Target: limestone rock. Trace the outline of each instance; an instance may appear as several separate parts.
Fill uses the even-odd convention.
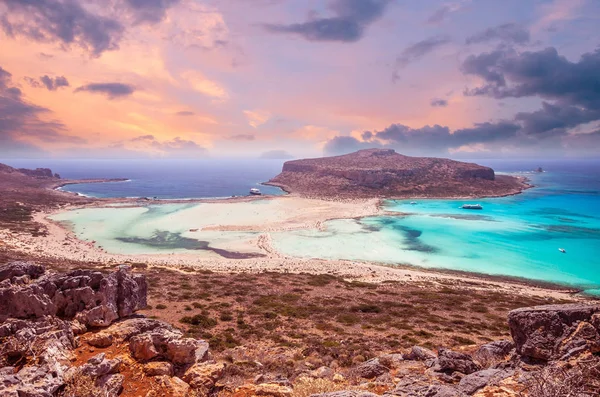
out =
[[[127,267],[122,266],[115,272],[106,275],[100,272],[87,270],[78,270],[65,274],[44,274],[43,267],[29,263],[13,262],[0,267],[0,273],[4,280],[0,282],[0,321],[10,318],[20,318],[25,319],[36,318],[46,315],[55,315],[64,319],[77,319],[83,326],[107,326],[118,318],[131,315],[135,311],[146,306],[147,286],[145,276],[131,273]],[[32,281],[25,284],[22,279],[16,279],[25,276]]]
[[[84,375],[89,376],[93,378],[97,378],[101,377],[105,375],[114,374],[118,372],[121,364],[121,360],[117,358],[111,359],[105,359],[104,352],[89,359],[87,363],[82,366],[78,368],[78,372]]]
[[[312,371],[311,371],[309,375],[313,378],[326,378],[331,379],[334,375],[334,371],[330,368],[326,366],[322,366],[318,368]]]
[[[192,364],[206,360],[208,353],[208,344],[206,341],[189,338],[184,338],[180,331],[163,328],[157,328],[152,331],[137,335],[130,339],[130,350],[134,358],[141,361],[146,361],[159,356],[178,365]]]
[[[4,265],[0,266],[0,282],[6,280],[11,280],[16,277],[29,276],[30,279],[35,279],[39,277],[44,274],[45,270],[43,266],[39,265],[29,262],[12,262]]]
[[[367,379],[374,378],[386,373],[389,371],[389,368],[381,364],[378,358],[374,358],[363,363],[353,369],[353,373],[358,376]]]
[[[510,352],[515,346],[514,342],[507,340],[501,340],[497,341],[490,342],[481,346],[477,351],[476,355],[484,355],[501,358],[507,356]]]
[[[487,369],[464,376],[459,383],[459,389],[466,394],[471,395],[490,384],[493,382],[498,382],[512,375],[514,371],[508,371],[497,369]]]
[[[194,365],[187,370],[182,379],[192,387],[192,389],[207,393],[213,388],[216,382],[223,374],[225,366],[223,363],[202,363]]]
[[[437,365],[437,369],[441,372],[451,373],[456,371],[465,374],[470,374],[481,369],[478,364],[473,361],[472,357],[466,354],[453,351],[446,349],[440,349],[438,353]]]
[[[516,345],[517,352],[524,357],[547,361],[557,359],[564,355],[567,351],[578,343],[591,347],[600,342],[588,326],[584,326],[585,330],[580,329],[579,323],[584,322],[589,323],[595,319],[594,315],[600,314],[600,304],[591,305],[579,304],[568,304],[566,305],[550,305],[516,309],[509,313],[508,320],[511,334]],[[578,330],[585,334],[576,335],[576,339],[569,337]],[[562,343],[567,339],[571,339],[568,347]],[[584,339],[589,336],[593,339]]]
[[[163,390],[165,395],[169,395],[171,397],[187,397],[191,394],[191,389],[189,385],[178,377],[171,377],[166,375],[164,376],[159,376],[155,378]]]
[[[289,397],[293,394],[293,389],[287,386],[282,386],[277,384],[267,383],[266,383],[256,385],[252,384],[246,384],[239,387],[235,390],[234,397],[250,397],[254,396],[277,397]]]
[[[124,375],[118,374],[109,374],[101,377],[96,381],[96,385],[103,391],[102,397],[118,397],[123,389]]]
[[[426,348],[418,346],[413,346],[408,354],[403,355],[403,358],[406,360],[427,361],[436,359],[436,354],[432,351]]]
[[[111,346],[113,342],[113,336],[109,333],[101,331],[96,333],[89,336],[86,341],[90,346],[101,348],[105,348]]]
[[[144,373],[148,376],[161,376],[165,375],[169,376],[173,376],[173,365],[168,362],[151,362],[144,365]]]
[[[143,335],[138,335],[131,338],[129,344],[131,355],[136,359],[140,361],[145,361],[150,360],[158,356],[159,354],[158,350],[155,348],[152,336],[149,334],[141,334]]]

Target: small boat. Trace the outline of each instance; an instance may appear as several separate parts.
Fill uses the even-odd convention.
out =
[[[558,248],[559,251],[563,253],[566,253],[566,250],[563,248]]]
[[[464,209],[478,210],[482,210],[484,208],[479,204],[463,204],[461,208]]]
[[[418,202],[413,201],[409,203],[412,205],[416,205],[417,203]]]
[[[189,232],[196,232],[200,229],[196,228],[191,228],[193,229],[189,229]]]
[[[255,188],[251,188],[249,192],[251,196],[252,195],[260,195],[262,194],[259,189]]]

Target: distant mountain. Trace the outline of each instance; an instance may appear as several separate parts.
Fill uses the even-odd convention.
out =
[[[369,198],[373,197],[394,198],[470,198],[516,194],[529,187],[524,179],[505,175],[497,176],[493,169],[475,164],[456,161],[448,159],[404,156],[390,149],[368,149],[344,155],[331,157],[288,161],[284,164],[282,172],[266,184],[280,187],[289,192],[308,197],[323,198]]]

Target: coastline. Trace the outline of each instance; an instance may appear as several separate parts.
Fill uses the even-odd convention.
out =
[[[51,211],[38,212],[34,214],[34,220],[44,225],[48,231],[47,237],[20,236],[0,229],[0,238],[6,246],[29,256],[40,256],[56,260],[65,259],[76,261],[112,265],[119,263],[144,263],[152,266],[176,268],[196,268],[218,272],[249,273],[275,272],[290,273],[329,274],[340,276],[350,280],[378,283],[387,282],[397,282],[412,283],[422,281],[470,285],[474,288],[497,289],[515,294],[535,296],[544,296],[562,299],[594,299],[591,297],[579,295],[580,290],[570,286],[547,282],[507,276],[492,275],[439,268],[425,268],[403,264],[388,264],[364,261],[309,259],[291,257],[280,254],[271,244],[269,232],[262,232],[252,243],[255,249],[262,253],[262,257],[242,259],[229,259],[213,255],[203,257],[192,253],[138,254],[112,254],[97,246],[92,242],[81,240],[72,232],[59,223],[48,218],[53,214],[72,209],[104,207],[108,204],[123,201],[113,200],[104,200],[88,204],[71,206]],[[231,198],[227,202],[247,202],[257,200],[291,200],[292,203],[310,200],[311,204],[315,204],[315,200],[289,196],[276,196],[274,197],[247,197]],[[360,215],[382,213],[382,200],[371,200],[363,204]],[[320,227],[326,219],[324,217],[295,225],[296,228]],[[206,230],[229,230],[227,226],[217,225]],[[221,200],[205,200],[197,202],[218,202],[228,205]],[[357,202],[339,208],[357,207]],[[270,231],[283,230],[278,227],[272,227]],[[133,208],[140,204],[132,203]],[[329,206],[332,202],[324,202]]]

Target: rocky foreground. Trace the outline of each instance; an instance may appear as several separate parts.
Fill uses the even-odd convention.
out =
[[[529,187],[523,180],[507,175],[497,176],[493,169],[475,164],[439,158],[425,158],[404,156],[391,149],[368,149],[345,155],[331,157],[288,161],[284,165],[281,173],[266,184],[280,187],[289,192],[307,197],[324,198],[453,198],[500,196],[516,194]]]
[[[307,366],[284,377],[257,361],[245,361],[240,357],[219,358],[210,351],[208,341],[185,336],[182,331],[164,322],[134,314],[146,306],[147,284],[145,276],[123,266],[110,273],[88,270],[78,270],[67,273],[49,273],[44,267],[28,262],[13,262],[0,267],[0,396],[75,396],[311,396],[327,397],[424,396],[597,396],[600,383],[600,305],[573,304],[541,306],[512,310],[507,318],[513,340],[497,340],[475,347],[471,353],[441,348],[436,352],[419,346],[403,351],[393,351],[365,361],[357,360],[348,368],[322,366],[316,368]],[[238,369],[243,365],[252,367],[259,374],[247,380]]]

